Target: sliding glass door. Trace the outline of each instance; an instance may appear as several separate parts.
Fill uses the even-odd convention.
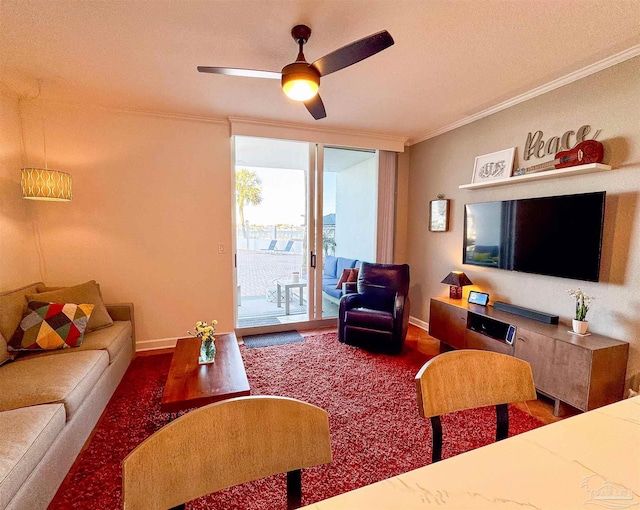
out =
[[[341,291],[338,284],[343,268],[353,266],[360,260],[374,261],[376,249],[377,170],[375,152],[328,147],[310,143],[250,137],[235,136],[235,230],[237,327],[241,330],[251,327],[251,332],[279,330],[291,324],[311,321],[322,326],[323,320],[337,317],[338,305]]]
[[[308,319],[308,298],[305,293],[308,282],[308,249],[307,224],[309,172],[309,148],[307,143],[238,136],[235,140],[235,192],[237,295],[237,327],[242,328],[278,325],[283,323],[304,321]]]
[[[344,269],[354,268],[360,261],[376,261],[377,191],[378,185],[376,155],[374,151],[368,151],[331,147],[324,147],[323,155],[322,190],[322,230],[321,235],[323,260],[321,301],[323,318],[337,317],[339,300],[342,294],[342,287],[338,285]]]

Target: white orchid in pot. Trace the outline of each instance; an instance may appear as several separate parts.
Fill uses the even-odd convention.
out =
[[[575,290],[571,289],[567,291],[576,301],[575,316],[572,322],[573,332],[583,335],[587,333],[588,327],[588,320],[587,322],[586,317],[591,301],[596,298],[587,295],[579,288]]]
[[[213,363],[215,360],[216,349],[215,344],[215,327],[219,321],[213,319],[210,324],[203,321],[197,321],[194,328],[194,331],[188,331],[187,333],[192,336],[199,338],[201,341],[200,353],[198,363],[203,364]]]

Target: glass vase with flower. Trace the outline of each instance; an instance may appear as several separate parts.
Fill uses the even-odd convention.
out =
[[[215,319],[209,324],[203,321],[197,321],[194,328],[194,331],[188,331],[187,333],[192,336],[199,338],[201,342],[198,364],[206,364],[213,363],[215,360],[216,349],[215,344],[215,326],[219,323]]]

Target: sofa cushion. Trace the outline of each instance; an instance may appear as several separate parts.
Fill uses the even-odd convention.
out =
[[[327,295],[335,298],[339,300],[342,296],[342,289],[338,290],[339,289],[336,289],[335,285],[323,285],[322,288],[322,292],[323,292]]]
[[[106,327],[111,326],[113,322],[103,302],[99,288],[96,282],[92,280],[76,286],[63,288],[58,290],[28,295],[28,301],[35,301],[65,303],[73,303],[77,304],[86,303],[92,304],[95,306],[88,323],[87,332]]]
[[[65,423],[65,413],[63,404],[52,404],[28,407],[7,411],[0,413],[0,461],[0,508],[5,508],[44,456],[64,427]]]
[[[338,280],[338,278],[332,278],[324,277],[322,281],[322,287],[324,291],[328,288],[334,288],[335,290]]]
[[[33,358],[19,359],[0,368],[0,411],[21,408],[41,404],[64,403],[67,422],[71,419],[108,365],[110,360],[107,352],[100,350],[78,352],[58,351],[56,355]]]
[[[39,282],[12,291],[0,294],[0,365],[11,358],[7,351],[6,343],[7,339],[10,339],[27,310],[27,295],[33,293],[38,292],[43,284]]]
[[[89,318],[94,307],[92,304],[47,303],[32,301],[28,305],[32,311],[24,317],[8,343],[9,351],[51,350],[81,346]]]
[[[8,348],[6,340],[4,338],[0,332],[0,365],[12,359],[12,355],[8,352]]]
[[[328,256],[324,258],[323,275],[325,276],[335,278],[338,276],[337,271],[337,258],[334,256]]]
[[[90,332],[85,334],[82,345],[73,349],[74,352],[90,350],[106,350],[109,356],[109,363],[113,362],[115,358],[126,344],[131,344],[132,340],[132,323],[129,321],[114,321],[113,326]],[[23,352],[20,356],[20,360],[60,354],[62,351],[38,351],[34,352]]]
[[[340,297],[340,290],[336,289],[338,282],[338,278],[326,278],[326,277],[322,279],[322,291],[325,293],[335,297]]]

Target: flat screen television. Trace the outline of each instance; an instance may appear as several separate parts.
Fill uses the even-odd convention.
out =
[[[606,192],[602,192],[469,204],[465,204],[463,263],[467,264],[589,281],[599,281]]]

